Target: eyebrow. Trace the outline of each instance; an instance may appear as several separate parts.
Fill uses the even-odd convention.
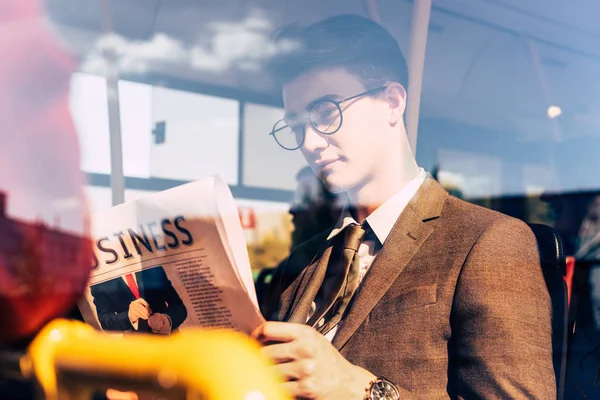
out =
[[[315,99],[308,103],[305,108],[306,112],[310,112],[314,106],[323,101],[330,100],[334,100],[334,101],[339,99],[343,97],[338,94],[326,94]],[[285,120],[289,120],[292,119],[298,115],[297,113],[287,113],[283,116]]]

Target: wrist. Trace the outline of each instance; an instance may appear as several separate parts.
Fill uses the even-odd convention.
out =
[[[354,376],[352,382],[352,398],[359,400],[364,400],[369,393],[370,388],[372,383],[377,380],[377,376],[365,369],[354,365],[355,371]]]

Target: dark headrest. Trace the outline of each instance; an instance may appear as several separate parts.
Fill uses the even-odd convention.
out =
[[[542,264],[544,269],[551,268],[555,268],[563,277],[566,273],[565,259],[562,240],[559,234],[552,227],[541,224],[528,224],[536,237]]]

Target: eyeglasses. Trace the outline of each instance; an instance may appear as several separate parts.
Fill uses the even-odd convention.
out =
[[[313,129],[324,135],[331,135],[337,132],[341,128],[343,121],[343,117],[341,105],[345,102],[364,96],[373,94],[386,88],[388,86],[381,86],[349,97],[340,101],[328,100],[324,100],[314,105],[309,111],[308,118],[304,118],[291,122],[282,119],[276,122],[270,134],[281,147],[287,150],[295,150],[301,147],[304,142],[306,133],[305,128],[307,122],[310,122]]]

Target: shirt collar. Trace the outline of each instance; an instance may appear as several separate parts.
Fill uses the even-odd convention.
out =
[[[427,175],[424,169],[420,168],[417,176],[406,185],[397,193],[380,206],[365,219],[377,237],[381,244],[385,242],[394,225],[402,212],[423,183]],[[357,223],[346,207],[342,213],[335,227],[330,234],[328,240],[332,239],[347,226],[353,223]]]

